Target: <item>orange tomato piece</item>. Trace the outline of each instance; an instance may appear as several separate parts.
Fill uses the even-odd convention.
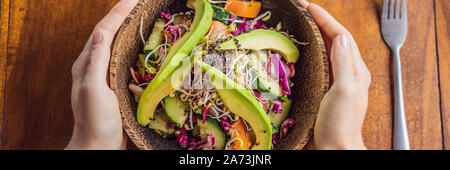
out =
[[[229,34],[228,27],[223,23],[219,21],[213,20],[211,26],[209,30],[209,32],[211,36],[215,36],[217,34],[221,32],[225,32],[226,36],[227,35]]]
[[[238,121],[232,124],[230,130],[234,131],[233,132],[231,139],[238,138],[242,140],[242,142],[239,140],[234,141],[230,146],[230,149],[233,150],[249,150],[251,145],[250,133],[249,135],[245,124],[242,119]]]
[[[255,1],[251,1],[233,0],[226,0],[229,2],[225,5],[225,9],[231,12],[240,17],[251,18],[256,18],[258,15],[260,11],[261,7],[261,2]]]

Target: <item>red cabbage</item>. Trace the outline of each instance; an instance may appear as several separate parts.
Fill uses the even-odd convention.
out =
[[[191,137],[189,139],[189,145],[192,146],[199,144],[195,141],[195,138]]]
[[[254,26],[254,29],[266,29],[267,28],[266,25],[263,24],[259,21],[258,20]]]
[[[236,36],[242,33],[246,33],[252,30],[257,29],[266,29],[267,27],[259,21],[257,21],[255,25],[254,24],[253,28],[251,28],[252,24],[252,21],[246,21],[242,23],[238,26],[238,27],[236,31],[230,32],[235,36]]]
[[[211,108],[206,108],[203,112],[202,123],[205,123],[206,119],[206,115],[207,113],[210,109]]]
[[[176,142],[179,142],[183,140],[184,139],[182,139],[186,132],[187,131],[183,128],[178,128],[180,129],[176,129],[180,132],[179,133],[176,140],[178,141]]]
[[[214,135],[210,134],[207,137],[206,141],[201,140],[196,142],[195,143],[195,139],[193,139],[193,138],[189,140],[190,142],[189,141],[190,147],[187,149],[190,150],[197,150],[202,149],[206,147],[210,147],[214,145],[215,144],[215,140]],[[214,147],[211,149],[215,149]]]
[[[236,17],[234,15],[230,14],[229,17],[232,21],[236,20]]]
[[[280,139],[281,139],[286,136],[289,129],[291,127],[296,124],[295,120],[291,119],[286,119],[282,124],[280,128],[280,132],[279,130],[280,135]]]
[[[253,22],[249,21],[244,21],[246,22],[241,23],[238,27],[236,31],[230,32],[235,36],[236,36],[242,33],[245,33],[249,31],[250,29],[251,23]]]
[[[272,106],[272,111],[277,114],[279,114],[281,109],[282,102],[278,100],[274,100],[273,102],[272,100],[273,108]]]
[[[272,143],[275,144],[276,144],[276,134],[275,132],[272,136]]]
[[[268,75],[271,76],[271,75],[272,70],[271,72],[272,67],[271,69],[272,63],[272,58],[274,57],[270,57],[268,64],[267,62],[267,67]]]
[[[215,138],[213,134],[210,134],[208,137],[208,143],[211,145],[209,146],[213,146],[215,143]]]
[[[131,67],[130,68],[131,75],[134,81],[138,84],[142,83],[141,82],[140,80],[141,78],[137,72]]]
[[[144,82],[148,83],[154,78],[154,74],[147,74],[149,75],[145,75],[145,76],[141,78]]]
[[[182,148],[187,148],[189,144],[188,141],[189,138],[187,134],[186,135],[186,130],[183,128],[178,129],[179,131],[179,135],[178,135],[176,140]]]
[[[289,65],[290,69],[290,76],[293,77],[295,76],[295,69],[294,64],[291,64]]]
[[[221,119],[227,121],[230,119],[228,118],[230,117],[226,116]]]
[[[281,86],[283,96],[284,95],[290,95],[291,93],[291,92],[289,84],[289,78],[290,74],[285,65],[278,57],[279,60],[278,61],[279,65],[278,63],[279,78],[279,82]],[[278,56],[277,54],[276,56]]]
[[[281,61],[280,56],[274,51],[272,51],[271,57],[270,57],[267,70],[268,68],[269,75],[272,79],[277,80],[281,79],[280,78],[279,73],[280,75],[279,64]]]
[[[221,123],[220,123],[223,130],[227,130],[226,131],[230,129],[231,127],[230,122],[229,124],[228,118],[226,117],[224,118],[227,118],[227,119],[225,119],[221,120]]]
[[[268,99],[264,96],[262,95],[261,94],[258,90],[253,90],[253,92],[256,98],[263,102],[264,102]]]
[[[173,40],[174,44],[180,37],[180,35],[177,27],[173,26],[168,26],[167,29],[174,37]]]
[[[174,128],[174,124],[172,122],[168,121],[169,125],[167,128],[167,130]]]
[[[161,14],[161,18],[162,16],[164,18],[166,22],[170,21],[172,16],[171,15],[168,11],[168,13],[161,12],[160,16]]]
[[[263,107],[264,105],[265,107],[268,111],[267,112],[271,110],[268,106],[267,103],[263,103]]]

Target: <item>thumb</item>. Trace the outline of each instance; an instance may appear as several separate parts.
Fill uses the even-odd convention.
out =
[[[106,80],[107,73],[110,57],[110,53],[111,45],[117,32],[127,16],[135,6],[139,0],[121,0],[102,20],[95,28],[88,43],[90,53],[87,57],[86,73],[87,79],[94,79],[102,82]]]
[[[332,68],[333,70],[334,82],[337,83],[342,83],[355,81],[355,77],[353,69],[354,64],[353,55],[353,51],[351,47],[350,39],[347,34],[342,34],[340,35],[339,35],[334,39],[333,44],[331,50],[331,63],[333,64]]]

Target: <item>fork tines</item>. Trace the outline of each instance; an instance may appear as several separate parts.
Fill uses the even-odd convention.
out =
[[[407,0],[384,0],[382,16],[382,19],[406,19],[407,17]]]

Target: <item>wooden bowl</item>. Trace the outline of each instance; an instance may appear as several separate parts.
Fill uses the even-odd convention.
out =
[[[292,90],[292,94],[293,104],[289,116],[298,122],[292,128],[287,137],[279,141],[274,149],[289,150],[302,149],[311,137],[314,125],[322,98],[329,88],[329,72],[328,61],[325,47],[319,30],[311,16],[296,0],[263,0],[263,12],[269,10],[273,13],[268,25],[274,27],[280,20],[283,25],[283,30],[288,29],[290,34],[294,34],[297,40],[309,42],[309,44],[299,48],[301,55],[299,60],[295,66],[296,76],[292,79],[295,85]],[[136,114],[137,104],[134,100],[132,93],[128,89],[128,85],[132,79],[129,72],[129,67],[134,66],[143,47],[139,34],[139,27],[140,20],[145,11],[149,11],[149,16],[143,19],[144,37],[148,37],[151,31],[153,23],[162,11],[178,12],[182,10],[186,10],[186,0],[141,0],[122,25],[114,44],[110,65],[110,87],[114,90],[118,97],[120,107],[123,121],[123,127],[130,138],[139,149],[150,150],[173,150],[180,149],[174,141],[168,140],[161,137],[150,129],[139,125],[136,119]]]

